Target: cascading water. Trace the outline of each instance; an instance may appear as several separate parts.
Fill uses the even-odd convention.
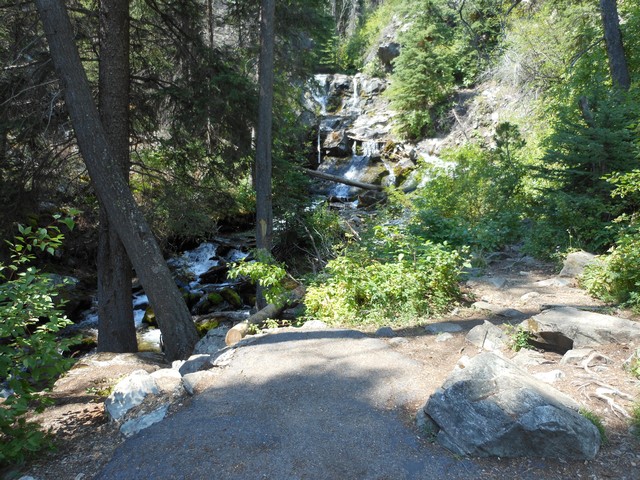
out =
[[[368,165],[370,161],[370,157],[365,155],[353,155],[348,163],[347,163],[341,168],[335,171],[333,174],[349,180],[359,180]],[[348,200],[352,195],[353,187],[340,183],[336,183],[334,187],[329,191],[328,196],[342,200]]]

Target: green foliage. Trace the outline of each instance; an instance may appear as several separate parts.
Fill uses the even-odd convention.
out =
[[[26,415],[31,409],[42,410],[51,400],[40,392],[52,386],[57,377],[72,365],[73,360],[63,355],[77,340],[59,337],[60,330],[72,323],[63,315],[60,305],[56,305],[54,300],[61,285],[54,283],[51,277],[44,274],[31,265],[38,251],[53,254],[61,246],[64,237],[60,230],[61,225],[73,227],[73,218],[56,215],[52,224],[46,227],[38,228],[19,226],[19,234],[12,243],[8,242],[11,252],[10,263],[0,265],[0,376],[11,393],[0,406],[0,464],[18,462],[49,444],[48,440],[37,424],[26,422]]]
[[[434,167],[425,174],[432,178],[416,195],[415,202],[417,210],[411,226],[413,232],[435,242],[447,241],[456,246],[467,245],[478,251],[493,251],[516,239],[519,233],[523,207],[521,193],[524,167],[518,156],[519,151],[523,144],[517,129],[513,124],[498,124],[495,140],[497,145],[492,149],[471,143],[443,154],[442,158],[451,164],[449,168]]]
[[[411,3],[412,24],[399,38],[403,46],[399,57],[395,59],[391,85],[388,91],[393,106],[398,112],[398,132],[409,138],[419,138],[427,132],[434,133],[436,121],[447,106],[446,102],[456,86],[468,86],[474,83],[488,60],[488,55],[495,47],[500,29],[500,4],[481,0],[463,3],[459,8],[445,1],[424,0]]]
[[[604,425],[600,416],[589,410],[582,408],[578,412],[591,422],[592,422],[597,429],[599,433],[602,445],[607,445],[609,442]]]
[[[325,272],[317,277],[307,291],[305,302],[308,315],[335,324],[362,324],[392,320],[405,321],[424,315],[430,315],[445,311],[457,297],[459,293],[457,283],[464,260],[463,255],[453,250],[447,244],[436,244],[422,239],[397,226],[387,225],[377,225],[365,232],[360,243],[348,246],[342,254],[328,262]]]
[[[282,264],[275,261],[271,254],[261,250],[256,250],[253,255],[256,260],[250,261],[242,261],[232,264],[227,276],[231,279],[235,279],[241,277],[247,277],[253,282],[259,282],[263,290],[264,295],[267,302],[277,305],[283,305],[286,301],[286,292],[285,281],[287,274]]]
[[[530,342],[532,338],[532,334],[520,325],[516,327],[507,324],[506,328],[506,332],[510,338],[509,346],[513,350],[517,352],[523,349],[528,349],[532,348]]]
[[[620,303],[635,310],[640,312],[640,231],[636,213],[630,216],[624,215],[616,219],[618,234],[614,244],[610,249],[607,255],[601,257],[599,262],[587,267],[581,278],[581,284],[590,294],[609,302]],[[640,172],[636,170],[625,174],[617,173],[609,178],[609,182],[615,186],[611,196],[624,198],[628,204],[638,205],[637,200],[640,189]]]

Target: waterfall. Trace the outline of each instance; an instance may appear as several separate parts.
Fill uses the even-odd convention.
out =
[[[362,154],[369,157],[378,156],[380,153],[378,142],[374,141],[363,141],[362,144]]]
[[[329,93],[328,74],[318,74],[314,76],[315,85],[311,88],[311,94],[314,100],[319,104],[321,109],[320,112],[321,115],[327,115],[327,109]]]
[[[332,173],[332,174],[343,177],[350,180],[359,180],[362,176],[370,160],[370,157],[365,155],[353,155],[350,161],[340,169]],[[351,194],[353,187],[343,184],[338,183],[327,193],[331,197],[348,200],[347,199],[354,194]]]

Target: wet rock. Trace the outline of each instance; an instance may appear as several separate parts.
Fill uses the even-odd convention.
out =
[[[228,266],[225,263],[213,266],[206,272],[200,275],[199,280],[199,284],[218,284],[227,281]]]
[[[240,308],[244,305],[241,297],[236,291],[231,288],[226,288],[219,292],[222,297],[234,308]]]
[[[337,130],[328,133],[322,145],[322,148],[325,154],[334,157],[350,157],[352,154],[350,142],[345,130]]]
[[[600,447],[600,435],[594,424],[578,413],[579,405],[569,397],[532,377],[512,363],[491,353],[485,353],[472,358],[465,368],[454,371],[440,388],[429,399],[423,410],[433,424],[436,442],[459,455],[510,457],[539,457],[589,460],[595,457]]]

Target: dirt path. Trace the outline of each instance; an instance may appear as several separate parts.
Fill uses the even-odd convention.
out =
[[[630,434],[628,421],[595,393],[599,385],[609,385],[638,398],[639,381],[623,370],[622,364],[638,345],[608,345],[597,350],[613,361],[598,370],[559,365],[560,354],[543,352],[546,363],[528,368],[531,373],[561,369],[564,377],[553,385],[602,418],[610,441],[593,461],[584,463],[526,459],[456,459],[447,452],[418,438],[412,424],[412,415],[442,383],[462,355],[474,356],[480,350],[464,340],[467,331],[486,320],[499,325],[511,322],[511,318],[471,307],[471,299],[498,307],[516,309],[530,316],[551,305],[565,305],[598,310],[605,308],[572,285],[558,286],[551,267],[513,253],[495,257],[482,276],[467,283],[468,305],[455,308],[452,313],[430,322],[456,322],[464,329],[444,341],[442,337],[427,333],[423,327],[396,329],[394,338],[374,339],[385,355],[362,353],[366,360],[356,368],[340,355],[346,347],[337,343],[298,352],[291,346],[296,342],[279,342],[281,359],[268,362],[267,352],[278,349],[272,345],[260,355],[236,364],[235,379],[243,370],[252,388],[230,383],[231,375],[210,396],[187,399],[174,415],[156,426],[156,438],[144,432],[114,454],[122,439],[100,413],[101,405],[85,400],[67,403],[63,416],[52,411],[42,421],[67,426],[60,430],[61,446],[59,453],[45,456],[24,472],[39,480],[90,479],[103,472],[98,478],[420,478],[540,478],[544,479],[595,478],[640,479],[640,443]],[[219,415],[216,436],[204,428],[206,418],[189,418],[190,408],[213,408],[223,412],[233,403],[241,405],[253,427],[234,428],[233,414]],[[177,450],[174,475],[166,475],[154,465],[171,450]],[[306,383],[334,378],[336,383],[325,385],[313,395],[303,388]],[[310,433],[319,434],[299,455],[293,450]],[[366,397],[362,410],[376,413],[375,421],[349,406]],[[327,410],[328,399],[342,397],[350,402]],[[139,476],[121,465],[134,466],[141,462],[146,465]],[[246,452],[248,447],[254,458],[237,461],[234,452]],[[387,386],[406,393],[401,401],[395,401]],[[210,469],[191,466],[201,459],[211,459]],[[191,431],[195,433],[192,447],[182,450]],[[289,391],[293,380],[302,384],[295,396]],[[618,405],[629,411],[633,402],[616,399]],[[345,420],[362,418],[362,430]],[[390,402],[384,409],[377,408],[381,397]],[[177,428],[179,418],[186,423],[182,431]],[[148,452],[148,462],[136,452]],[[361,448],[368,442],[375,447],[371,450]],[[400,384],[391,382],[391,378],[402,378]],[[103,471],[103,467],[113,456],[114,460]],[[338,363],[328,370],[332,358]],[[273,458],[282,458],[282,462],[273,464]],[[301,369],[289,370],[297,362]],[[178,475],[190,471],[191,477]],[[155,447],[163,436],[162,446]],[[246,368],[259,373],[248,374]],[[508,357],[516,354],[506,350]]]

